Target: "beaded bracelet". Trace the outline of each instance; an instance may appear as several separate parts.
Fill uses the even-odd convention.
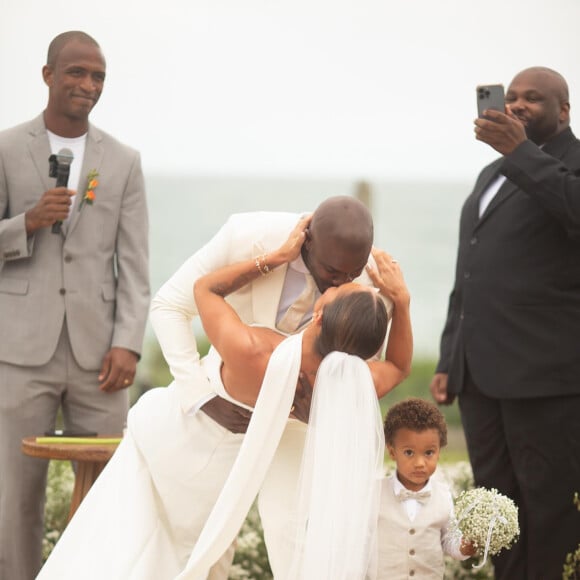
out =
[[[258,270],[262,276],[264,276],[270,273],[270,269],[268,265],[266,263],[266,254],[262,254],[261,256],[256,257],[255,262],[255,264]]]

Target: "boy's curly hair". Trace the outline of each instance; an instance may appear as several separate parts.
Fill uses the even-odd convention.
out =
[[[430,429],[435,429],[439,432],[440,446],[443,447],[447,444],[447,428],[444,416],[434,403],[418,398],[410,397],[394,405],[389,409],[385,418],[384,427],[385,439],[387,444],[393,445],[396,432],[403,427],[413,431],[420,432]]]

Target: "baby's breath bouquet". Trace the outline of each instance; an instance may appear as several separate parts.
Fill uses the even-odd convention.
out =
[[[495,555],[505,548],[509,548],[519,537],[518,509],[511,499],[501,494],[495,489],[489,489],[478,487],[461,493],[455,503],[456,519],[455,525],[466,541],[471,541],[477,549],[477,555],[483,555],[483,561],[473,568],[480,568],[485,564],[488,555]]]

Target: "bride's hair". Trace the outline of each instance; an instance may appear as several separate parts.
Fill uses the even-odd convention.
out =
[[[338,297],[324,307],[322,320],[321,331],[316,341],[315,347],[318,353],[323,357],[333,351],[339,351],[358,356],[364,359],[370,358],[378,352],[385,340],[388,323],[388,317],[385,305],[378,293],[362,290]]]

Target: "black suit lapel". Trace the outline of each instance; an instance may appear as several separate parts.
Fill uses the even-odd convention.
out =
[[[497,192],[485,210],[481,217],[479,221],[480,224],[486,220],[489,216],[491,214],[504,202],[512,195],[515,193],[518,188],[519,187],[508,179],[506,179]]]
[[[479,225],[480,221],[479,210],[481,197],[498,176],[502,160],[498,159],[484,170],[477,182],[471,194],[466,201],[463,214],[466,225],[469,224],[469,229],[472,231]]]
[[[476,188],[469,197],[466,201],[464,211],[464,218],[469,225],[469,227],[471,230],[476,227],[479,220],[479,201],[481,194],[484,189]]]

